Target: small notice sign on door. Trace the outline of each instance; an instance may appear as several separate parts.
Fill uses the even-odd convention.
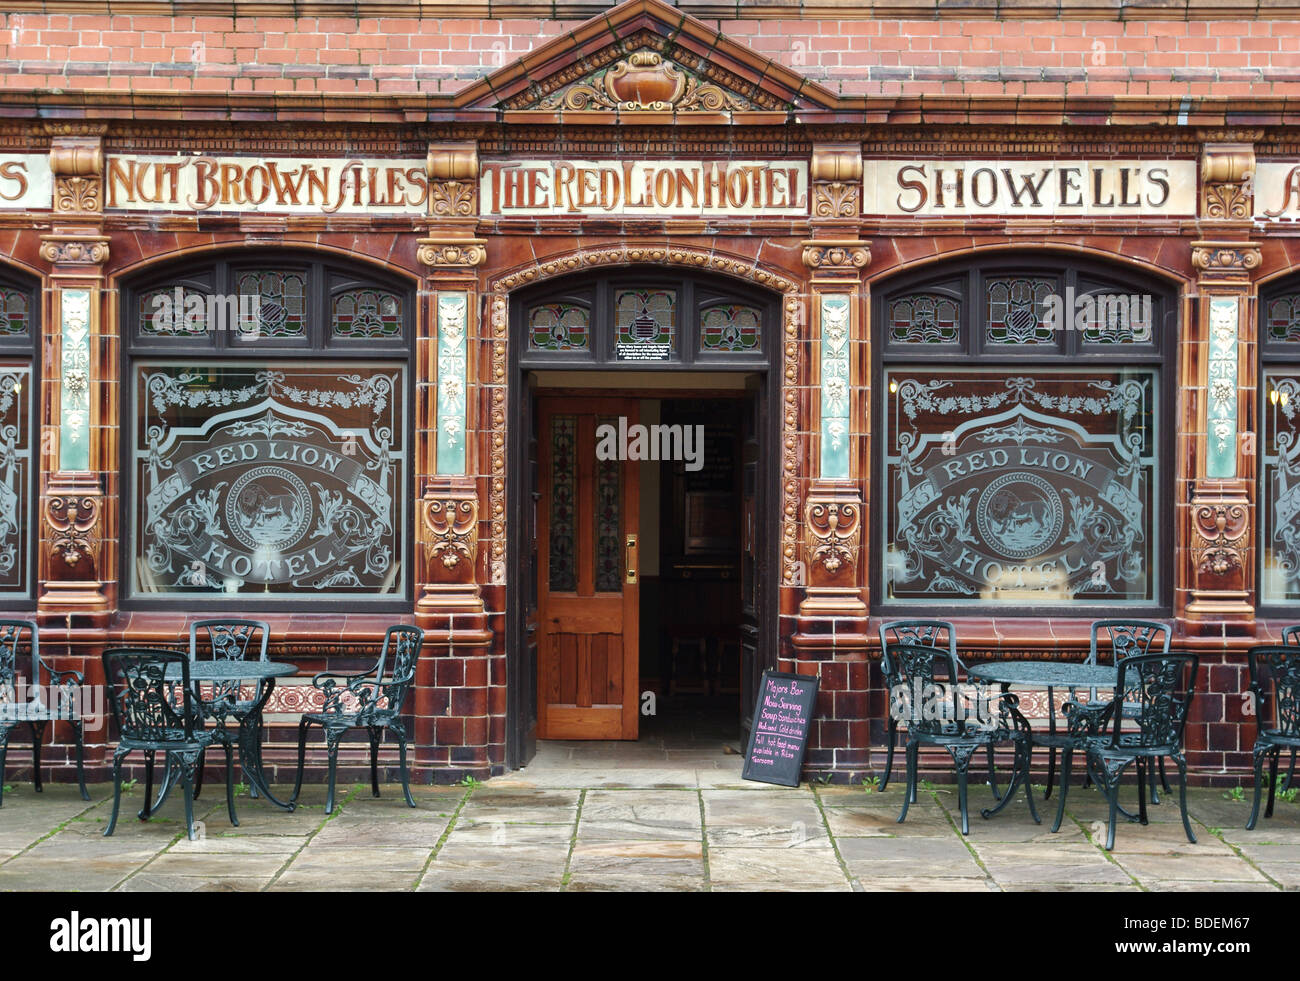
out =
[[[818,679],[810,676],[764,671],[762,678],[742,778],[792,787],[798,786],[818,690]]]

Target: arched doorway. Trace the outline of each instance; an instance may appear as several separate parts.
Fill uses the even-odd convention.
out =
[[[776,660],[776,432],[769,391],[779,383],[771,368],[779,343],[780,298],[775,293],[712,276],[683,274],[670,269],[629,267],[555,279],[512,294],[510,308],[510,403],[507,667],[510,689],[508,753],[511,766],[526,764],[540,739],[638,739],[647,726],[659,728],[692,698],[727,716],[735,742],[747,731],[758,674]]]

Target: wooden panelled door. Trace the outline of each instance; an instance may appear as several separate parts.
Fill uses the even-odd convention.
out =
[[[639,472],[637,462],[597,459],[597,428],[608,424],[621,433],[620,416],[628,429],[638,422],[637,400],[583,397],[538,399],[538,430],[540,473],[538,511],[538,613],[540,640],[538,655],[538,739],[636,739],[638,735],[639,648],[639,605],[638,564]]]

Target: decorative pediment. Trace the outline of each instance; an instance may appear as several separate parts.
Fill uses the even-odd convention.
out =
[[[463,106],[517,112],[573,113],[586,112],[652,113],[766,113],[831,108],[838,102],[832,93],[659,0],[629,0],[568,34],[552,40],[476,84],[458,100]]]

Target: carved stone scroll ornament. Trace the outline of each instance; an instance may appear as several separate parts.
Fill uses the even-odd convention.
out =
[[[637,51],[615,64],[598,77],[593,75],[543,100],[538,107],[542,109],[580,111],[591,110],[708,112],[751,109],[750,104],[716,84],[704,81],[665,61],[661,55],[652,51]]]
[[[855,273],[869,265],[872,255],[866,244],[857,241],[841,242],[825,240],[814,240],[803,242],[802,262],[810,268],[826,272],[847,273]]]
[[[90,496],[70,496],[51,496],[46,500],[45,516],[48,527],[51,553],[60,557],[69,569],[76,569],[87,555],[93,563],[98,557],[99,543],[95,530],[99,521],[100,499]]]
[[[818,219],[855,218],[859,216],[863,167],[860,143],[850,144],[823,144],[815,147],[812,156],[810,171],[812,183],[812,216]]]
[[[61,214],[90,214],[102,212],[102,187],[103,153],[99,137],[67,137],[56,138],[51,149],[50,161],[54,180],[53,204],[55,212]]]
[[[1198,574],[1208,574],[1221,579],[1229,578],[1238,579],[1244,574],[1243,548],[1249,532],[1248,509],[1244,503],[1202,503],[1194,511],[1194,526],[1200,542],[1196,552]]]
[[[861,506],[856,503],[810,499],[807,505],[805,520],[806,546],[811,568],[810,585],[816,585],[823,579],[853,583],[859,558],[861,533]]]
[[[419,239],[418,244],[417,255],[420,262],[424,265],[465,269],[474,267],[482,263],[486,255],[485,242],[477,239],[451,240]]]
[[[1193,243],[1192,265],[1201,272],[1201,282],[1244,282],[1248,280],[1252,271],[1261,265],[1260,247],[1254,243],[1205,241]]]
[[[421,511],[426,533],[425,550],[431,561],[431,577],[436,581],[461,582],[473,580],[477,551],[478,503],[474,496],[436,496],[431,498],[427,497],[421,502]]]
[[[1253,177],[1255,166],[1254,147],[1249,144],[1206,145],[1201,160],[1202,190],[1202,216],[1207,219],[1246,221],[1252,219],[1254,198]]]
[[[477,208],[476,192],[478,171],[477,146],[472,143],[435,143],[430,145],[427,158],[426,169],[429,180],[430,212],[434,216],[453,219],[472,218],[476,216]]]
[[[63,265],[98,265],[106,262],[109,257],[109,241],[107,237],[95,236],[43,236],[40,251],[41,256],[49,263]]]

